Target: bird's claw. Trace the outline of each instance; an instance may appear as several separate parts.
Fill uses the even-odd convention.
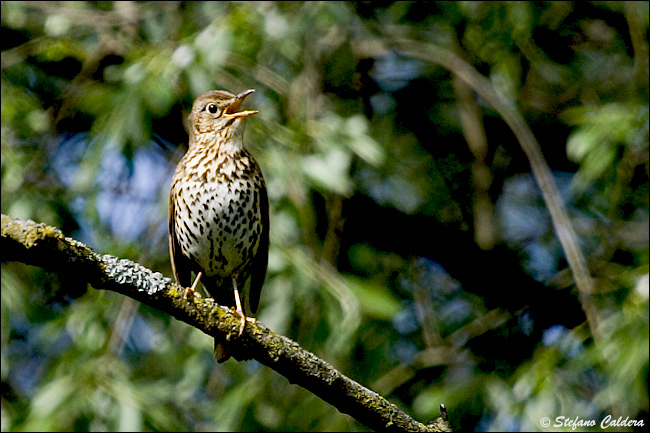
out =
[[[245,314],[233,307],[234,308],[231,308],[232,313],[236,315],[241,318],[241,322],[238,334],[238,337],[242,335],[245,328],[246,322],[255,323],[256,323],[256,319],[255,318],[246,316]]]
[[[189,293],[192,293],[194,297],[196,297],[200,298],[201,296],[199,293],[192,288],[190,287],[185,287],[184,289],[183,287],[184,295],[184,299],[187,300],[188,298]]]
[[[184,299],[187,299],[189,292],[193,293],[194,297],[198,297],[200,298],[201,296],[196,290],[201,279],[203,274],[202,272],[199,272],[196,277],[191,287],[188,287],[184,288]]]

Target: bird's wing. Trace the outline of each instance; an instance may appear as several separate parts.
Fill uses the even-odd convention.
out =
[[[173,199],[174,187],[172,186],[169,205],[169,241],[170,259],[173,273],[177,283],[184,287],[190,287],[191,283],[191,263],[188,258],[183,255],[180,245],[178,242],[175,230],[175,215],[176,217],[175,200]]]
[[[260,191],[260,205],[262,229],[260,236],[260,243],[257,250],[252,267],[249,300],[249,305],[252,312],[256,313],[259,303],[261,291],[266,275],[268,264],[269,238],[269,207],[267,190],[264,184]],[[264,182],[263,177],[261,182]]]

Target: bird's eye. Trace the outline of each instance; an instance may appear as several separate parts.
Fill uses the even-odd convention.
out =
[[[207,108],[210,113],[214,114],[218,111],[218,107],[213,103],[212,103],[208,105]]]

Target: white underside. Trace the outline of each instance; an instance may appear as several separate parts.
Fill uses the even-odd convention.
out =
[[[255,221],[260,219],[259,208],[256,212],[253,208],[254,197],[252,191],[247,198],[242,198],[241,191],[245,190],[242,180],[233,180],[230,185],[223,183],[210,183],[196,182],[190,186],[193,198],[199,202],[193,209],[201,208],[203,213],[202,217],[203,235],[199,226],[188,225],[190,230],[199,242],[191,242],[189,247],[185,242],[181,242],[181,248],[185,256],[191,256],[201,268],[207,271],[208,276],[229,277],[239,270],[243,264],[242,249],[235,246],[243,241],[247,244],[250,234],[248,212],[251,211]],[[182,239],[187,237],[185,232],[187,228],[179,221],[198,221],[197,214],[189,215],[185,206],[178,206],[175,229]],[[259,245],[259,233],[253,241],[254,245],[249,260],[254,256]],[[226,223],[225,218],[229,204],[235,213],[230,215],[230,221]],[[207,224],[213,221],[221,221],[223,224]]]

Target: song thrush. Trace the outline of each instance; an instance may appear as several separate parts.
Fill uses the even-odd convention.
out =
[[[243,120],[258,111],[239,111],[244,98],[255,91],[248,90],[237,95],[224,91],[213,91],[203,94],[194,102],[189,119],[189,149],[177,166],[172,182],[170,197],[169,227],[170,253],[173,272],[178,283],[185,288],[185,296],[193,292],[200,281],[218,304],[234,307],[234,312],[242,318],[238,335],[242,334],[247,319],[242,293],[246,280],[251,279],[248,299],[251,312],[256,313],[267,269],[269,240],[269,217],[267,191],[262,171],[253,157],[243,146]],[[226,342],[216,338],[214,355],[222,363],[230,357]],[[191,288],[191,271],[197,275]]]

